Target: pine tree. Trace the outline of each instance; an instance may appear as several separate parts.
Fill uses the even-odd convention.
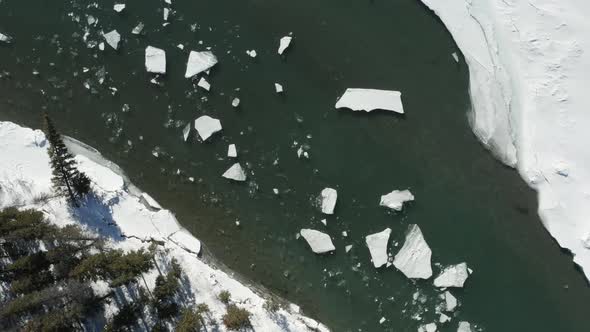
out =
[[[77,206],[77,198],[81,198],[90,191],[90,180],[84,173],[79,171],[76,167],[76,163],[73,156],[68,150],[64,143],[60,133],[58,132],[49,116],[46,112],[44,116],[46,134],[50,145],[48,152],[51,162],[53,176],[52,181],[54,188],[58,194],[67,194],[70,201]]]

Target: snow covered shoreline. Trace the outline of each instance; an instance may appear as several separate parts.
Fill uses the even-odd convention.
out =
[[[509,166],[516,167],[525,181],[539,193],[539,214],[545,227],[561,246],[572,252],[575,263],[579,265],[590,281],[590,150],[587,143],[590,138],[590,114],[587,110],[590,105],[590,96],[586,91],[590,73],[590,54],[586,45],[590,34],[590,23],[585,17],[590,9],[590,2],[570,0],[420,0],[438,16],[450,32],[464,56],[470,72],[470,91],[473,107],[469,117],[474,133],[499,159]]]
[[[208,304],[213,319],[220,325],[215,325],[216,330],[226,331],[220,319],[225,312],[225,305],[216,298],[223,289],[231,293],[232,300],[252,314],[250,318],[254,331],[329,331],[324,325],[300,314],[297,306],[292,304],[273,313],[263,308],[269,295],[259,291],[254,291],[226,273],[207,264],[196,255],[201,251],[201,243],[180,225],[170,211],[156,208],[142,199],[142,192],[131,184],[116,165],[102,158],[98,151],[73,139],[66,139],[67,146],[76,157],[79,168],[92,179],[92,186],[95,196],[89,199],[79,209],[71,209],[63,197],[51,197],[51,172],[47,150],[48,144],[42,131],[21,127],[10,122],[0,122],[0,155],[10,157],[0,158],[0,209],[10,206],[18,206],[22,208],[32,208],[42,211],[51,223],[62,225],[78,223],[85,230],[106,237],[113,247],[128,250],[133,250],[149,246],[151,240],[160,241],[167,253],[158,259],[158,264],[165,266],[172,257],[176,258],[185,272],[189,285],[191,302]],[[153,286],[157,272],[145,276],[147,283]]]

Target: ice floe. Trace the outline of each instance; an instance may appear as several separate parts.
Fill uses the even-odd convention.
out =
[[[301,236],[305,239],[311,248],[313,252],[318,254],[330,252],[336,250],[329,235],[316,230],[310,229],[302,229],[300,232]]]
[[[227,154],[228,157],[236,158],[238,156],[237,153],[236,145],[234,144],[229,144]]]
[[[395,256],[393,265],[404,274],[407,278],[416,278],[427,279],[432,276],[431,259],[432,252],[425,240],[424,240],[423,235],[418,225],[414,224],[409,225],[404,244],[400,250]]]
[[[390,193],[386,195],[381,195],[380,205],[397,211],[401,211],[403,207],[404,202],[413,201],[414,197],[409,190],[397,191],[399,190],[395,190]]]
[[[423,325],[418,328],[418,332],[435,332],[437,331],[437,327],[436,323],[433,322],[428,324]]]
[[[459,63],[459,58],[456,52],[454,52],[453,51],[452,56],[456,63]]]
[[[222,130],[221,122],[217,119],[204,115],[195,120],[194,126],[202,140],[202,141],[206,141],[209,137],[218,132]]]
[[[256,58],[257,56],[257,52],[254,50],[248,50],[246,51],[247,55],[248,55],[253,58]]]
[[[114,4],[113,8],[115,12],[121,13],[126,7],[126,5],[124,4]]]
[[[238,98],[234,98],[232,101],[232,107],[237,108],[240,104],[240,99]]]
[[[449,291],[445,291],[443,295],[444,295],[445,303],[445,311],[452,312],[457,306],[457,300]]]
[[[131,33],[135,35],[140,35],[143,30],[145,26],[142,22],[139,22],[133,29]]]
[[[147,71],[151,73],[162,74],[166,74],[166,55],[164,50],[152,46],[148,46],[145,50],[145,66]]]
[[[439,317],[439,323],[443,324],[447,322],[451,321],[451,317],[448,316],[443,313],[441,313]]]
[[[243,169],[239,163],[236,163],[230,167],[225,173],[223,173],[222,177],[236,181],[246,181],[247,177]]]
[[[183,137],[185,142],[189,140],[188,139],[190,135],[191,123],[189,123],[184,127],[183,132]]]
[[[282,85],[278,83],[274,83],[276,93],[281,93],[285,90],[283,90],[283,86]]]
[[[12,38],[10,36],[0,33],[0,42],[9,43],[11,42]]]
[[[323,189],[320,196],[321,200],[321,209],[322,213],[327,214],[333,214],[337,199],[337,192],[335,189],[331,188],[327,188]]]
[[[403,114],[404,112],[403,105],[401,99],[401,93],[397,91],[388,90],[368,89],[348,88],[342,96],[337,102],[335,106],[337,109],[346,108],[356,111],[363,111],[370,112],[378,109],[391,111]]]
[[[468,272],[467,264],[463,262],[459,264],[450,266],[444,269],[438,277],[434,281],[434,285],[439,288],[456,287],[462,288],[469,275]]]
[[[280,55],[282,55],[285,50],[290,46],[292,39],[292,37],[290,36],[285,36],[280,39],[280,43],[278,51],[279,56]]]
[[[187,62],[187,66],[185,74],[185,78],[190,78],[202,72],[206,71],[215,65],[218,61],[216,57],[212,52],[208,51],[201,52],[191,51]]]
[[[110,45],[113,49],[117,50],[118,48],[119,43],[121,39],[120,34],[116,31],[118,30],[113,30],[105,34],[103,34],[103,36],[109,46]]]
[[[207,91],[209,91],[211,87],[211,85],[207,82],[205,78],[201,77],[197,85],[202,88],[206,90]]]
[[[469,322],[464,321],[460,321],[458,327],[457,332],[472,332],[471,326]]]
[[[388,256],[387,249],[389,239],[391,232],[391,228],[387,228],[381,232],[376,233],[366,236],[366,243],[369,249],[374,267],[378,268],[386,264],[388,260]]]

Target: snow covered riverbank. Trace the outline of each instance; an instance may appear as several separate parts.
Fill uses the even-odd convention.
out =
[[[324,325],[301,315],[296,305],[271,313],[264,308],[266,299],[227,274],[204,263],[197,255],[201,249],[200,242],[180,226],[171,212],[164,209],[158,209],[157,204],[127,181],[124,175],[114,172],[118,167],[102,158],[97,151],[74,140],[68,140],[68,146],[75,155],[80,168],[92,179],[95,196],[78,209],[70,209],[62,197],[51,197],[51,172],[47,150],[48,144],[42,131],[24,128],[9,122],[0,122],[0,176],[0,209],[15,205],[25,208],[34,208],[42,211],[50,221],[61,225],[78,223],[86,230],[106,237],[115,248],[136,249],[149,246],[151,240],[161,241],[169,254],[158,257],[158,265],[165,266],[172,257],[176,258],[185,272],[188,282],[188,302],[207,303],[211,311],[210,329],[226,331],[220,319],[225,312],[225,305],[218,300],[217,295],[224,290],[230,291],[232,300],[252,314],[250,318],[254,331],[329,331]],[[144,276],[149,286],[153,287],[157,272]]]
[[[586,92],[590,73],[590,54],[588,50],[590,23],[586,17],[590,7],[590,3],[576,0],[420,0],[438,15],[450,32],[464,55],[470,74],[470,91],[473,107],[470,118],[475,134],[498,158],[508,165],[516,167],[522,176],[539,194],[539,213],[544,225],[561,246],[571,251],[575,261],[590,279],[590,150],[587,143],[590,138],[590,95]]]

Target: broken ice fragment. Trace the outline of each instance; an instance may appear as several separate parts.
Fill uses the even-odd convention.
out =
[[[146,70],[151,73],[162,74],[166,74],[166,55],[164,50],[150,46],[145,49],[145,62]]]
[[[327,226],[327,220],[325,219],[321,219],[320,222],[323,224],[325,225],[323,226]]]
[[[408,278],[416,278],[427,279],[432,276],[431,261],[431,250],[425,240],[419,227],[415,224],[410,224],[405,238],[405,242],[400,250],[395,256],[393,264],[399,270]]]
[[[327,214],[333,214],[337,199],[337,191],[334,189],[330,188],[326,188],[322,190],[321,195],[321,209],[322,213]]]
[[[444,269],[438,277],[434,281],[434,285],[439,288],[456,287],[463,287],[464,283],[468,277],[467,264],[464,262],[459,264],[450,266]]]
[[[404,111],[401,99],[401,93],[397,91],[372,89],[360,89],[348,88],[343,95],[338,101],[335,106],[337,109],[346,108],[356,111],[363,111],[370,112],[377,109],[391,111],[403,114]]]
[[[285,90],[283,90],[283,86],[282,85],[278,83],[274,83],[275,87],[276,94],[277,93],[281,93]]]
[[[236,158],[237,156],[237,151],[236,146],[235,144],[231,144],[228,146],[228,150],[227,155],[229,157]]]
[[[127,6],[124,4],[114,4],[114,8],[113,6],[114,11],[119,12],[117,13],[121,13],[125,8]]]
[[[386,195],[381,195],[380,205],[397,211],[401,211],[403,206],[404,202],[413,201],[414,197],[409,190],[397,191],[399,190],[395,190],[390,193]]]
[[[305,239],[311,248],[313,252],[319,254],[329,252],[335,250],[335,248],[331,240],[330,236],[324,233],[311,229],[302,229],[300,232],[301,236]]]
[[[239,106],[240,104],[240,99],[238,98],[234,98],[232,101],[232,106],[235,108]]]
[[[169,8],[164,8],[163,11],[163,17],[164,21],[167,21],[168,20],[170,11]]]
[[[230,167],[227,171],[223,173],[222,177],[232,180],[237,181],[246,181],[247,178],[245,173],[243,169],[239,163],[236,163]]]
[[[104,51],[105,47],[105,46],[104,42],[100,42],[102,43],[99,43],[98,47],[100,51]]]
[[[454,52],[453,51],[452,56],[456,63],[459,63],[459,58],[456,52]]]
[[[188,137],[189,139],[191,125],[190,122],[184,127],[183,131],[183,135],[185,143],[187,140],[188,142]]]
[[[257,56],[257,52],[254,50],[248,50],[246,51],[247,55],[248,55],[253,58],[255,58]]]
[[[380,321],[379,319],[379,324],[383,324],[386,320],[386,318],[385,317],[381,317]]]
[[[437,331],[437,327],[436,323],[428,323],[430,324],[423,325],[418,328],[418,332],[435,332]]]
[[[145,25],[141,22],[134,28],[133,27],[132,34],[139,35],[143,30]]]
[[[280,43],[278,51],[279,56],[280,55],[282,55],[284,51],[288,48],[292,40],[292,37],[290,36],[285,36],[280,39]]]
[[[345,248],[345,252],[347,253],[352,249],[353,245],[346,245]]]
[[[451,312],[452,311],[457,307],[457,300],[449,291],[445,291],[444,295],[445,303],[445,311]]]
[[[197,85],[202,88],[208,91],[209,91],[211,86],[205,79],[206,78],[201,77]]]
[[[190,78],[202,72],[207,70],[215,65],[218,61],[216,57],[213,53],[209,51],[202,52],[190,51],[189,57],[185,74],[185,78]]]
[[[378,268],[386,264],[388,259],[387,248],[388,243],[391,232],[391,228],[387,228],[381,232],[373,234],[366,236],[366,243],[369,249],[374,266]]]
[[[443,324],[451,320],[451,318],[443,313],[441,313],[439,319],[439,323]]]
[[[471,326],[469,322],[464,321],[460,321],[458,327],[457,332],[472,332]]]
[[[0,33],[0,42],[9,43],[11,42],[12,38],[10,36]]]
[[[145,205],[149,208],[153,210],[161,210],[162,208],[150,195],[146,193],[142,193],[141,198],[144,204]]]
[[[118,49],[118,45],[120,41],[120,34],[115,30],[114,30],[104,34],[103,35],[108,45],[109,44],[113,49],[117,50]]]
[[[222,130],[221,122],[219,120],[205,115],[206,116],[202,116],[195,120],[194,126],[197,131],[203,142],[207,140],[210,136]]]

